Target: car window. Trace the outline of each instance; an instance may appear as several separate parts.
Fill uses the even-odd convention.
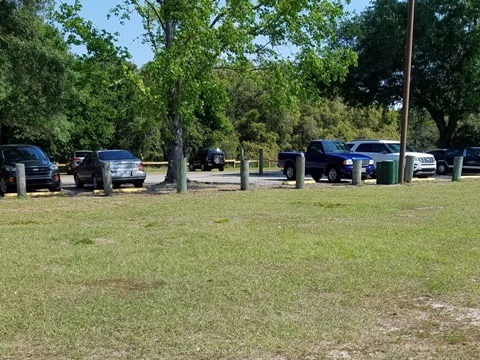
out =
[[[90,153],[92,152],[88,151],[75,151],[75,152],[74,156],[77,157],[85,157]]]
[[[325,153],[343,152],[347,152],[351,153],[349,148],[344,142],[340,141],[324,141],[323,144],[324,149]]]
[[[454,157],[463,156],[463,150],[461,149],[451,149],[446,153],[446,157]]]
[[[105,151],[101,151],[99,153],[98,151],[99,159],[103,161],[122,160],[136,160],[137,158],[131,152],[124,150],[107,151],[109,150]]]
[[[34,160],[49,160],[46,156],[40,149],[33,147],[17,147],[13,148],[6,148],[2,150],[2,155],[5,160],[13,162],[17,161]]]
[[[466,151],[466,157],[471,157],[476,158],[474,157],[479,157],[479,151],[475,149],[471,148],[468,148]]]

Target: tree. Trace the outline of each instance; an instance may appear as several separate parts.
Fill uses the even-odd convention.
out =
[[[42,12],[48,9],[50,1],[0,1],[0,143],[21,142],[32,142],[40,145],[50,152],[56,152],[55,146],[68,141],[68,123],[63,115],[65,93],[69,87],[67,66],[68,62],[67,47],[59,33],[56,29],[45,22]]]
[[[72,56],[70,67],[72,90],[68,94],[68,107],[66,115],[71,124],[69,152],[74,149],[125,148],[130,150],[140,156],[148,156],[152,149],[152,141],[158,141],[159,135],[159,130],[152,121],[156,117],[146,98],[142,93],[141,84],[141,72],[137,71],[136,66],[128,62],[129,54],[126,49],[116,46],[116,37],[104,30],[97,29],[91,22],[79,16],[81,8],[81,3],[77,1],[72,5],[62,4],[55,13],[55,20],[62,25],[63,33],[69,46],[83,46],[85,50]]]
[[[176,181],[176,161],[184,156],[184,136],[198,128],[199,119],[196,115],[202,109],[207,93],[211,111],[216,112],[223,108],[227,99],[225,92],[214,79],[213,71],[220,67],[234,69],[239,71],[250,68],[252,63],[256,68],[275,67],[279,58],[288,56],[284,54],[293,48],[295,60],[290,66],[297,76],[291,78],[298,80],[293,90],[300,91],[300,80],[304,81],[303,88],[310,85],[312,75],[326,83],[344,76],[348,66],[354,62],[356,56],[348,49],[325,46],[334,34],[337,18],[342,15],[342,9],[339,1],[330,2],[323,0],[291,0],[259,1],[237,0],[218,1],[200,0],[195,2],[183,0],[125,0],[122,6],[116,7],[116,13],[126,20],[133,9],[142,17],[145,30],[145,40],[154,49],[155,59],[147,67],[156,81],[154,92],[169,131],[168,168],[166,181]]]
[[[425,109],[436,124],[439,136],[438,146],[448,147],[459,122],[480,109],[480,40],[480,2],[471,0],[416,0],[412,78],[411,83],[411,105],[419,110]],[[352,67],[345,83],[341,85],[341,91],[346,99],[367,104],[377,103],[390,106],[398,103],[402,97],[405,48],[405,35],[408,11],[406,2],[395,0],[378,0],[360,15],[353,18],[342,27],[341,40],[344,45],[353,47],[358,55],[358,67]]]

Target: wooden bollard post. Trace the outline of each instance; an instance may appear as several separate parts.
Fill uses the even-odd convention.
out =
[[[259,149],[259,175],[263,175],[264,173],[264,168],[263,163],[264,165],[264,153],[263,149]]]
[[[411,183],[413,178],[414,164],[415,156],[413,155],[407,155],[406,158],[404,174],[404,179],[406,183]]]
[[[104,161],[101,163],[102,171],[102,177],[104,192],[105,196],[111,196],[113,193],[112,183],[111,172],[110,164],[108,161]]]
[[[454,165],[453,170],[452,181],[457,181],[461,180],[462,169],[463,165],[463,157],[461,156],[459,156],[454,158]]]
[[[19,164],[16,164],[16,173],[17,191],[17,195],[18,197],[22,197],[26,196],[26,181],[25,168],[25,164],[21,163],[17,163]]]
[[[183,158],[178,161],[177,166],[177,193],[181,193],[182,194],[187,192],[187,158]]]
[[[296,189],[302,189],[304,188],[305,178],[305,157],[303,153],[300,153],[296,158]]]
[[[361,183],[362,162],[362,160],[353,160],[353,164],[352,181],[352,185],[360,185]]]

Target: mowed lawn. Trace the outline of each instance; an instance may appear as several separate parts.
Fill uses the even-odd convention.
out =
[[[378,186],[314,186],[303,189],[257,189],[246,191],[192,191],[185,194],[133,194],[108,197],[47,197],[22,199],[10,198],[0,199],[0,359],[257,359],[274,360],[297,359],[477,359],[480,354],[480,180],[457,182],[419,182],[412,185]]]

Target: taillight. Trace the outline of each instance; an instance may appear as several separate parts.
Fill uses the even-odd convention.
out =
[[[145,167],[146,166],[142,163],[141,162],[138,168],[139,171],[144,171]]]
[[[73,160],[73,162],[79,162],[80,160],[80,158],[76,157],[74,157]]]

